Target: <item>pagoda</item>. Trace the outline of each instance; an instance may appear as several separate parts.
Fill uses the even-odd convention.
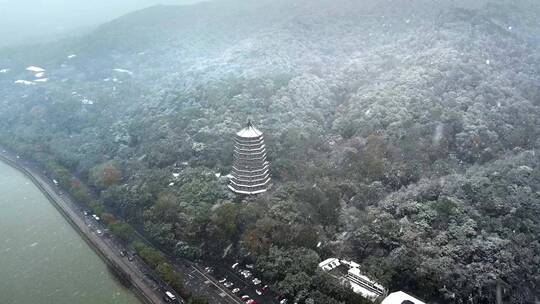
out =
[[[253,126],[250,120],[246,127],[237,133],[235,137],[235,145],[232,172],[230,178],[229,189],[238,194],[243,194],[250,195],[262,193],[267,191],[270,184],[269,163],[266,159],[266,151],[264,141],[263,133]]]

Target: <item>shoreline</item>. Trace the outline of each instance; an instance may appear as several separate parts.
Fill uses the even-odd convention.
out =
[[[119,256],[117,252],[100,237],[96,235],[89,229],[84,220],[73,208],[73,202],[64,196],[59,195],[43,176],[22,164],[19,159],[11,157],[8,152],[4,151],[0,153],[0,161],[15,169],[27,177],[51,203],[89,246],[102,260],[117,280],[121,280],[129,282],[129,286],[124,285],[135,294],[138,299],[143,303],[148,304],[158,304],[163,303],[159,294],[152,287],[145,283],[144,278],[140,278],[137,272]]]

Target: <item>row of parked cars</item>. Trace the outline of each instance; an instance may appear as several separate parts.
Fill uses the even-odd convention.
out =
[[[254,269],[254,266],[250,264],[245,265],[245,269],[240,269],[240,263],[235,263],[230,267],[237,272],[245,279],[249,280],[254,285],[257,295],[261,295],[268,290],[268,285],[262,286],[262,281],[259,279],[254,277],[250,269]],[[239,294],[241,291],[239,287],[235,287],[233,282],[227,280],[227,278],[223,278],[218,281],[225,287],[230,289],[235,294]],[[248,295],[243,295],[238,297],[247,304],[256,304],[257,302]]]
[[[252,271],[254,268],[254,264],[246,264],[245,267],[246,269],[239,268],[240,264],[236,263],[231,266],[232,269],[236,271],[246,279],[251,280],[251,283],[256,287],[255,291],[259,296],[268,291],[268,285],[263,285],[261,280],[253,276]],[[250,297],[246,295],[241,297],[242,300],[246,301],[247,304],[252,304],[256,302],[248,298]],[[289,300],[285,299],[281,299],[279,304],[287,304]]]
[[[268,289],[268,285],[266,285],[262,286],[262,282],[259,278],[253,277],[252,270],[254,269],[254,265],[252,264],[246,264],[245,267],[247,269],[243,269],[239,267],[240,263],[236,263],[231,266],[231,268],[239,273],[244,279],[248,280],[252,281],[251,282],[254,286],[256,288],[255,291],[257,295],[261,295],[267,291]]]

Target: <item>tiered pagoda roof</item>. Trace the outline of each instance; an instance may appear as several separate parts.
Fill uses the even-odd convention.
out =
[[[235,144],[233,164],[229,187],[235,193],[248,195],[266,192],[270,184],[270,170],[269,163],[266,159],[266,152],[263,133],[253,126],[249,121],[247,127],[238,132],[235,137]]]

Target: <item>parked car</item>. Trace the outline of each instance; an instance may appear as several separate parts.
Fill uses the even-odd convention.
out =
[[[261,290],[257,289],[255,291],[258,296],[259,294],[259,296],[263,294],[263,292]]]
[[[234,263],[231,268],[234,269],[239,265],[238,261],[237,263]]]
[[[234,293],[237,293],[241,290],[239,288],[235,288],[231,291]]]
[[[256,301],[254,300],[249,300],[245,303],[248,304],[256,304]]]
[[[234,284],[231,282],[225,282],[224,285],[226,288],[231,288]]]
[[[165,291],[164,298],[165,301],[167,302],[174,303],[178,303],[176,296],[169,291]]]
[[[213,272],[213,268],[211,267],[205,267],[205,271],[208,273],[212,273]]]
[[[227,280],[227,278],[222,278],[224,279],[221,279],[217,282],[221,283],[225,283]]]
[[[262,291],[265,292],[269,289],[269,286],[268,285],[264,285],[262,288]]]
[[[247,295],[244,295],[240,298],[244,301],[246,301],[250,299],[251,298]]]
[[[246,277],[246,279],[250,277],[251,277],[252,274],[251,273],[249,270],[244,270],[240,272],[245,279]]]
[[[258,285],[262,283],[262,281],[260,279],[256,278],[255,277],[252,281],[252,282],[254,285]]]

